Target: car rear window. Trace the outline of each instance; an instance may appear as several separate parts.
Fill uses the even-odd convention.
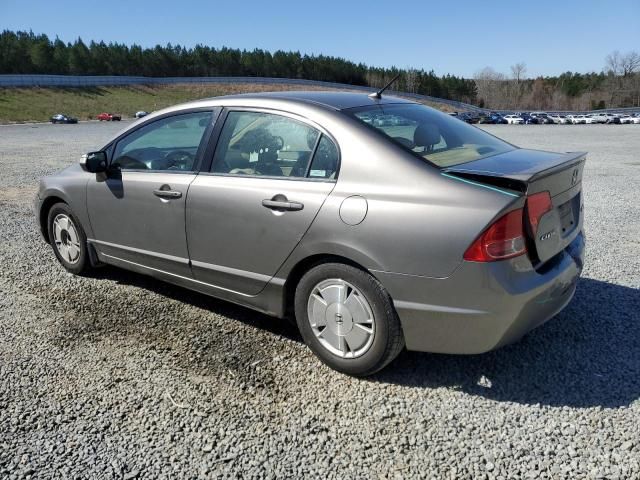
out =
[[[346,112],[412,153],[440,167],[447,167],[469,162],[515,149],[515,147],[487,133],[456,118],[420,104],[386,104],[347,110]]]

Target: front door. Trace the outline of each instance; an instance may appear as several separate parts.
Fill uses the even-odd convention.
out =
[[[338,149],[329,137],[301,119],[257,111],[230,111],[227,116],[219,138],[210,173],[201,173],[191,185],[187,202],[187,234],[194,278],[216,287],[253,296],[260,292],[294,249],[310,226],[326,198],[334,187],[338,164]]]
[[[144,125],[115,142],[109,173],[97,175],[95,180],[89,182],[87,190],[87,205],[94,238],[90,239],[100,253],[110,258],[182,276],[191,277],[185,230],[185,206],[189,186],[196,177],[195,173],[212,121],[212,111],[199,111],[164,117]]]

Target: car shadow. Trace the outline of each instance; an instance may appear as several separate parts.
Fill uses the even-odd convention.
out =
[[[451,387],[467,393],[499,401],[552,406],[615,408],[628,405],[640,398],[640,290],[601,281],[582,278],[573,301],[556,317],[528,334],[519,342],[482,355],[460,356],[405,352],[388,368],[372,377],[372,381],[396,384],[419,388]]]
[[[227,301],[218,299],[210,296],[156,279],[152,277],[107,265],[90,271],[89,277],[114,281],[120,284],[138,287],[168,298],[210,311],[216,314],[245,324],[297,342],[302,343],[302,339],[295,325],[289,321],[279,319]]]
[[[640,398],[640,292],[636,289],[601,281],[582,278],[573,301],[556,317],[528,334],[519,342],[485,354],[466,356],[404,352],[388,367],[364,381],[394,384],[414,388],[451,388],[497,401],[532,405],[615,408],[628,405]],[[236,305],[142,275],[111,267],[95,270],[94,276],[146,289],[167,297],[199,307],[297,342],[302,341],[295,325]]]

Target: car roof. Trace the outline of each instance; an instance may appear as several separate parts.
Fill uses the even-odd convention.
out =
[[[269,92],[251,93],[218,97],[214,97],[208,100],[236,99],[255,100],[267,99],[272,100],[281,100],[288,103],[292,102],[297,103],[312,104],[334,110],[342,110],[357,107],[384,104],[408,103],[406,104],[417,103],[407,99],[386,95],[384,95],[380,98],[371,98],[367,93],[349,92],[319,91],[281,91],[277,92]]]

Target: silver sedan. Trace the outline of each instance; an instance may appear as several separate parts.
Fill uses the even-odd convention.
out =
[[[81,162],[41,181],[36,201],[36,220],[62,266],[77,275],[104,264],[125,268],[279,317],[294,317],[305,342],[323,362],[350,375],[370,375],[390,363],[402,349],[461,354],[481,353],[514,341],[559,312],[572,299],[581,270],[584,246],[582,181],[585,153],[556,153],[519,149],[472,126],[420,104],[388,96],[325,92],[285,92],[221,97],[184,104],[150,114],[117,135],[100,150],[86,154]]]

